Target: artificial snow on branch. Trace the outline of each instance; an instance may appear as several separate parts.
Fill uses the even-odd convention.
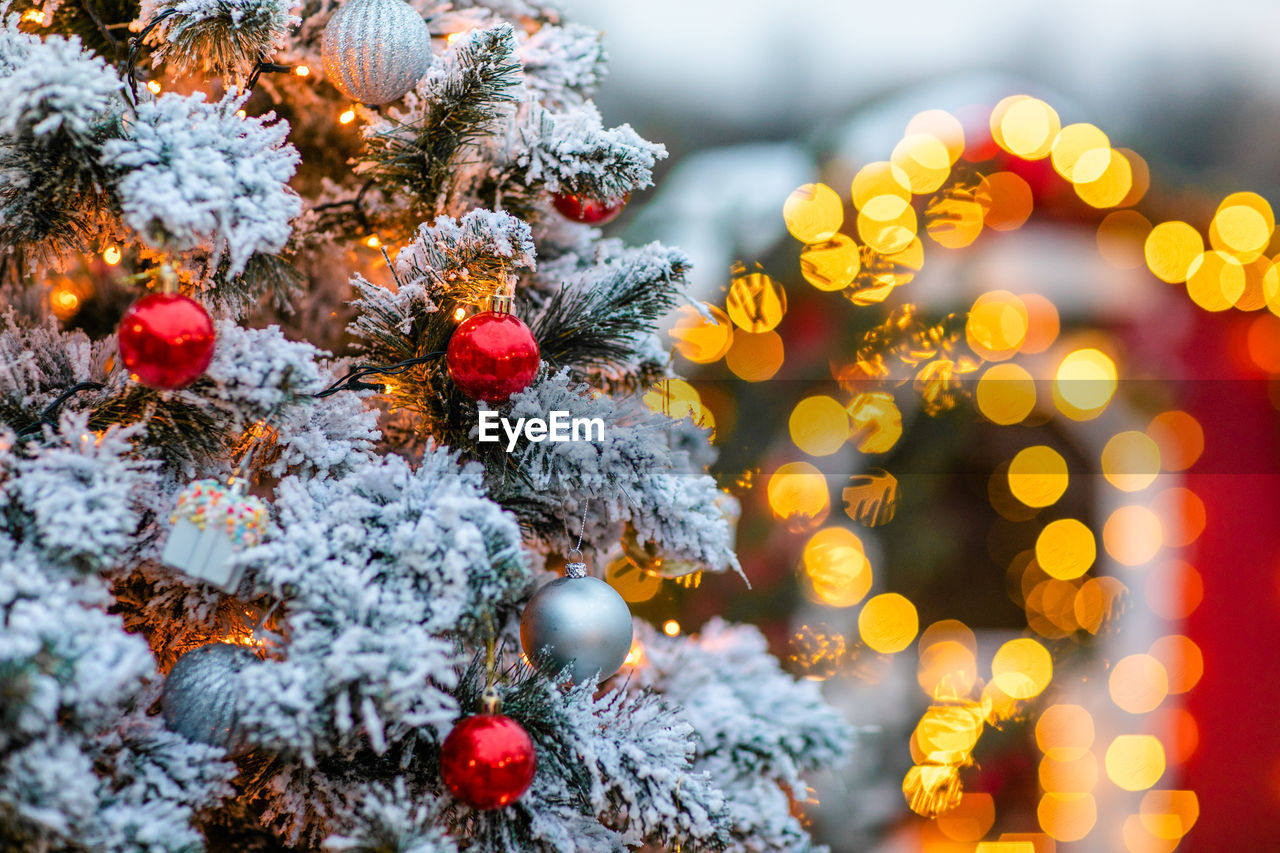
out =
[[[231,277],[243,272],[251,256],[259,252],[278,252],[290,235],[290,220],[301,211],[301,201],[288,185],[299,160],[297,151],[285,142],[290,126],[270,113],[259,117],[243,117],[238,114],[246,98],[229,96],[215,103],[206,103],[203,92],[187,96],[167,93],[152,102],[139,104],[136,118],[127,125],[124,137],[104,145],[104,162],[119,174],[117,185],[125,221],[149,246],[162,251],[185,251],[200,248],[211,254],[206,270],[216,270],[225,252]]]
[[[28,252],[40,263],[52,263],[75,252],[90,250],[92,241],[111,230],[110,177],[99,161],[101,144],[119,134],[124,101],[121,77],[101,58],[83,50],[78,39],[53,36],[43,40],[17,30],[17,16],[9,17],[0,28],[0,247]]]
[[[520,45],[518,54],[523,67],[526,87],[544,107],[555,111],[585,103],[606,75],[607,58],[600,33],[580,24],[566,24],[562,26],[544,25]]]
[[[156,46],[155,59],[174,65],[179,71],[188,72],[198,70],[211,71],[226,77],[247,77],[259,61],[265,61],[286,44],[288,34],[300,21],[295,0],[142,0],[137,29],[149,22],[157,21],[156,27],[147,35],[147,42]]]
[[[657,160],[666,157],[665,146],[644,140],[628,124],[606,130],[594,105],[588,102],[556,114],[536,104],[526,104],[518,132],[522,146],[515,162],[525,170],[527,182],[545,185],[550,192],[568,192],[596,199],[616,199],[652,185],[652,171]]]

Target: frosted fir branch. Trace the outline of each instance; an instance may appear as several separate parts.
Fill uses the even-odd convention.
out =
[[[293,0],[143,0],[135,27],[138,31],[149,22],[163,18],[147,37],[148,43],[156,46],[155,59],[172,65],[181,72],[211,71],[226,77],[247,77],[260,60],[265,60],[285,46],[289,32],[301,22],[297,12],[299,4]]]
[[[655,244],[630,250],[611,240],[602,244],[594,263],[572,273],[532,320],[531,327],[540,346],[543,359],[552,367],[571,366],[580,376],[599,371],[614,380],[637,372],[648,354],[655,321],[675,307],[690,263],[684,253]]]
[[[361,799],[338,820],[343,829],[325,840],[322,849],[336,853],[384,853],[389,850],[398,853],[456,853],[458,847],[439,825],[435,802],[421,794],[410,795],[404,777],[397,777],[390,786],[370,784]]]
[[[17,31],[16,15],[0,25],[0,246],[30,253],[39,263],[51,264],[68,255],[87,250],[93,240],[111,228],[110,177],[99,161],[101,144],[120,133],[120,118],[124,105],[121,79],[102,59],[82,49],[79,39],[54,36],[44,39]]]
[[[83,572],[101,572],[115,567],[137,549],[137,534],[143,518],[142,494],[156,487],[153,465],[133,457],[131,439],[141,430],[110,428],[98,436],[88,429],[88,414],[67,413],[49,443],[29,443],[22,453],[6,461],[0,474],[0,507],[13,536],[38,551],[49,568],[56,566]]]
[[[203,92],[188,96],[166,93],[153,102],[139,105],[136,119],[127,125],[125,138],[109,141],[104,147],[104,162],[118,173],[118,190],[125,221],[150,246],[165,251],[184,251],[201,248],[211,253],[210,268],[216,270],[226,252],[231,277],[242,273],[253,253],[280,251],[290,235],[290,220],[302,210],[300,200],[288,185],[299,159],[296,150],[285,142],[289,129],[287,122],[275,120],[274,114],[243,118],[237,115],[245,97],[228,97],[216,103],[205,103]]]
[[[427,211],[440,212],[462,159],[474,144],[489,135],[513,102],[520,71],[513,28],[506,24],[471,32],[456,41],[405,98],[403,108],[390,108],[385,118],[368,124],[364,131],[367,146],[364,160],[356,166],[357,173],[369,175],[388,191],[406,194]]]
[[[561,110],[584,103],[605,77],[608,58],[599,32],[579,24],[549,25],[541,27],[521,44],[518,53],[524,72],[525,85],[541,105],[553,110]]]
[[[567,411],[570,417],[601,418],[606,425],[604,442],[518,443],[510,457],[524,477],[504,477],[501,469],[490,472],[490,489],[497,499],[523,513],[526,520],[537,529],[550,532],[563,529],[563,518],[581,516],[584,502],[590,502],[587,541],[602,552],[618,540],[629,522],[642,541],[650,542],[667,557],[699,561],[710,572],[741,571],[732,545],[732,529],[717,503],[720,493],[710,476],[690,469],[686,455],[670,451],[664,431],[669,420],[646,409],[638,399],[631,397],[615,400],[591,393],[590,387],[575,383],[563,371],[512,396],[505,417],[513,424],[518,418],[545,417],[549,411]]]
[[[396,256],[396,270],[400,281],[409,286],[420,286],[434,303],[475,303],[506,285],[518,272],[533,269],[535,264],[535,250],[529,225],[507,213],[476,209],[457,220],[447,216],[438,217],[431,225],[421,224],[412,242]]]
[[[551,192],[569,192],[597,199],[614,200],[652,185],[652,171],[657,160],[666,157],[665,146],[644,140],[628,124],[605,130],[595,106],[588,102],[556,114],[536,104],[526,104],[517,133],[522,147],[516,158],[516,164],[525,170],[527,183],[543,185]]]
[[[651,688],[679,705],[694,729],[697,749],[694,768],[709,773],[714,783],[723,790],[732,813],[735,842],[730,851],[778,850],[807,851],[814,847],[792,812],[788,795],[804,799],[803,771],[836,765],[846,759],[852,745],[852,729],[836,710],[824,702],[817,683],[796,679],[784,672],[768,652],[765,637],[752,625],[733,626],[717,618],[707,623],[697,637],[669,638],[646,625],[637,625],[638,638],[644,649],[645,664],[636,668],[632,685]]]
[[[53,318],[33,327],[22,327],[11,310],[0,315],[0,422],[15,432],[36,422],[45,407],[66,389],[79,383],[103,378],[104,348],[94,345],[82,331],[62,332]],[[63,411],[76,410],[84,398],[78,397],[68,402]]]

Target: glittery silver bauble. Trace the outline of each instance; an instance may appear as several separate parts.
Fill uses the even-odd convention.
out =
[[[344,94],[361,103],[377,105],[394,101],[409,91],[431,66],[432,58],[429,29],[421,16],[402,0],[351,0],[339,8],[328,21],[322,36],[322,60],[327,77]]]
[[[598,673],[601,681],[611,676],[622,666],[630,649],[633,631],[630,611],[624,599],[606,582],[590,576],[558,578],[541,588],[527,604],[521,619],[521,643],[527,658],[553,675],[572,663],[571,676],[575,682],[580,682]]]
[[[241,688],[237,677],[240,671],[258,661],[256,655],[245,646],[219,643],[203,646],[186,653],[177,661],[165,680],[162,692],[162,708],[167,727],[191,740],[224,748],[233,754],[245,746],[238,730],[238,704]]]

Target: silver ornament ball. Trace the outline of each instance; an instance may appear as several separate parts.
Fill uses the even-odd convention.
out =
[[[237,677],[242,670],[258,661],[256,655],[245,646],[219,643],[200,647],[186,653],[177,661],[165,680],[162,691],[162,711],[168,728],[194,741],[224,748],[234,754],[246,745],[238,729],[239,715],[238,700],[242,691]]]
[[[384,104],[398,99],[411,89],[430,67],[432,60],[429,30],[423,18],[402,0],[351,0],[339,8],[328,21],[322,36],[322,60],[327,77],[344,94],[356,101],[372,105]]]
[[[527,604],[521,619],[521,644],[527,658],[543,667],[550,674],[556,674],[572,663],[571,679],[578,683],[598,673],[601,681],[611,676],[621,668],[630,649],[633,633],[631,614],[625,600],[606,582],[588,576],[559,578],[542,587]]]

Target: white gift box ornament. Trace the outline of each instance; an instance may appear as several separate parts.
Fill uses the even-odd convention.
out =
[[[261,541],[266,522],[266,506],[259,498],[244,494],[241,484],[229,486],[216,480],[201,480],[190,483],[179,496],[177,505],[171,519],[173,526],[162,555],[162,562],[193,577],[208,582],[231,593],[237,589],[243,570],[234,560],[236,552]]]

